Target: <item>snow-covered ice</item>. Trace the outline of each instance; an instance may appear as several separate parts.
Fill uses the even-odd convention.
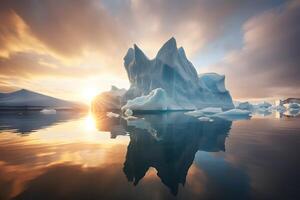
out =
[[[107,117],[111,118],[115,117],[113,118],[118,118],[120,115],[116,113],[111,112],[107,112],[106,115]]]
[[[290,103],[288,106],[289,109],[300,109],[300,105],[297,103]]]
[[[133,111],[132,110],[128,108],[128,109],[125,110],[124,115],[127,116],[132,116],[133,115]]]
[[[235,107],[238,109],[245,110],[249,110],[249,111],[253,109],[253,105],[251,103],[247,102],[242,102],[238,103],[239,104]]]
[[[208,117],[199,117],[198,119],[201,121],[213,122],[214,120]]]
[[[300,115],[300,109],[289,109],[283,114],[287,116],[295,117]]]
[[[54,109],[44,109],[40,111],[41,113],[46,114],[56,114],[56,110]]]
[[[184,114],[196,117],[199,117],[208,115],[212,115],[217,113],[221,113],[222,111],[222,109],[221,108],[213,107],[208,107],[203,109],[191,111],[189,111]]]
[[[189,111],[184,113],[184,114],[189,115],[195,117],[200,117],[206,115],[200,110],[195,110],[193,111]]]
[[[251,116],[251,112],[246,110],[236,109],[233,109],[219,113],[214,114],[213,116],[215,117],[219,117],[225,119],[232,120],[236,120],[249,119]]]
[[[233,116],[244,115],[248,115],[248,117],[251,113],[250,111],[238,109],[232,109],[230,110],[214,114],[216,115],[214,116]]]
[[[282,113],[286,111],[286,107],[282,105],[276,105],[278,106],[273,106],[272,109],[281,113]]]
[[[126,109],[135,110],[168,110],[168,105],[172,104],[167,96],[167,95],[164,89],[158,88],[153,90],[147,95],[138,97],[137,97],[131,100],[128,100],[126,104],[122,107],[122,110],[128,110]]]
[[[150,109],[159,110],[182,110],[199,109],[207,107],[221,107],[227,109],[233,108],[232,99],[224,84],[225,77],[216,73],[198,74],[191,62],[187,58],[183,47],[177,48],[176,39],[172,38],[166,42],[158,52],[155,58],[151,60],[136,45],[128,50],[126,55],[124,58],[124,65],[126,69],[130,83],[130,89],[123,95],[122,102],[127,105],[124,107],[131,107],[131,109],[146,110]],[[157,88],[160,88],[159,94],[164,96],[158,101],[154,101],[151,105],[141,102],[149,102],[148,98],[154,96]],[[142,106],[149,106],[146,108],[142,108]],[[136,106],[133,107],[133,102]]]
[[[220,113],[222,112],[222,109],[217,107],[209,107],[199,110],[203,113],[207,115],[210,115]]]
[[[101,110],[111,110],[120,109],[121,107],[121,99],[124,94],[125,94],[126,90],[124,89],[118,89],[117,87],[113,86],[112,86],[110,91],[104,92],[95,97],[92,103],[92,110],[96,110],[94,111]]]
[[[253,106],[257,109],[267,109],[271,107],[273,105],[271,103],[265,101],[263,102],[255,105]]]

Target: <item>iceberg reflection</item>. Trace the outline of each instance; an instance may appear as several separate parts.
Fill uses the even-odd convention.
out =
[[[98,115],[97,119],[102,120],[98,124],[101,131],[110,131],[112,138],[122,135],[129,134],[130,138],[123,170],[129,182],[133,182],[134,185],[137,185],[151,167],[155,168],[158,176],[161,180],[170,190],[175,196],[178,191],[179,184],[185,185],[187,173],[193,162],[197,151],[205,151],[212,152],[225,151],[225,140],[232,125],[231,121],[221,119],[217,119],[212,122],[202,122],[196,118],[185,115],[181,112],[171,112],[157,115],[147,115],[137,116],[140,118],[133,120],[127,120],[120,118],[108,118],[103,115]]]

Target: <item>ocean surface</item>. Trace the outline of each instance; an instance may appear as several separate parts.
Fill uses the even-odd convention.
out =
[[[156,114],[140,115],[134,120],[128,120],[121,118],[108,118],[105,113],[96,113],[57,112],[56,114],[48,115],[37,112],[27,112],[25,113],[0,113],[0,199],[45,200],[52,200],[101,199],[105,200],[116,199],[140,199],[144,200],[175,199],[229,199],[233,200],[254,199],[300,199],[300,117],[289,117],[276,113],[267,113],[253,116],[250,120],[230,121],[216,118],[213,122],[202,122],[197,119],[179,112]]]

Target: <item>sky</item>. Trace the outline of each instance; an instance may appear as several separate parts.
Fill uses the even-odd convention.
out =
[[[247,1],[233,0],[229,1],[223,0],[78,0],[21,0],[0,0],[0,92],[8,92],[23,88],[65,99],[86,102],[97,93],[110,89],[111,85],[128,88],[129,84],[123,62],[127,49],[136,44],[152,59],[160,48],[170,37],[175,37],[179,46],[183,46],[186,51],[188,57],[199,73],[214,72],[226,75],[226,86],[234,99],[264,99],[294,97],[300,97],[300,27],[299,23],[300,15],[300,0],[283,1],[277,0],[255,0]]]

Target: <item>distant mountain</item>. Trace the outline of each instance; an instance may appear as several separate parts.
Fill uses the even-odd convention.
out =
[[[45,95],[24,89],[22,89],[17,91],[9,93],[0,93],[0,110],[29,109],[37,110],[45,108],[62,109],[84,109],[86,106],[82,104],[69,101],[63,100]]]

